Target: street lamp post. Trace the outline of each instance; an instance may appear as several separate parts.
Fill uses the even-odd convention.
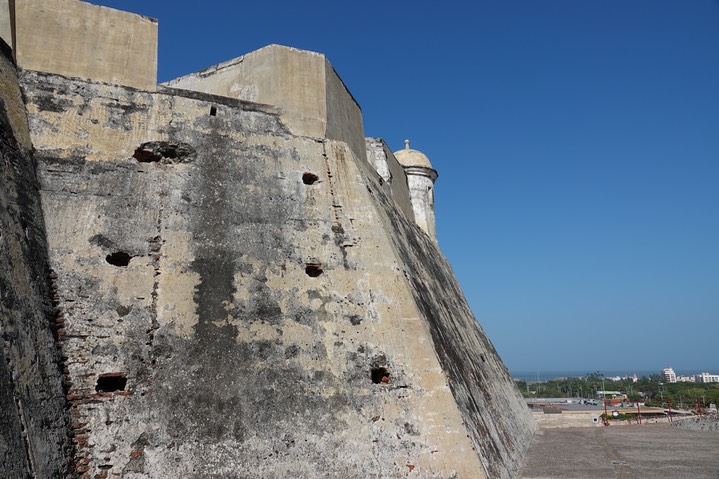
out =
[[[660,393],[660,399],[663,407],[664,404],[663,399],[663,383],[659,383],[660,387],[659,391]]]

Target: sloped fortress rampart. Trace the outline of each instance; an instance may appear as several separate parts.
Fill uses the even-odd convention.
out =
[[[0,2],[9,21],[0,23],[5,43],[0,81],[3,174],[0,249],[0,346],[0,458],[3,477],[159,478],[184,477],[514,478],[536,426],[504,365],[473,315],[434,237],[433,182],[437,175],[430,164],[405,164],[379,138],[364,138],[360,107],[323,55],[275,45],[162,85],[154,84],[155,66],[135,77],[122,76],[125,54],[118,45],[97,45],[106,65],[78,60],[61,39],[86,38],[110,24],[145,36],[146,50],[130,53],[155,62],[157,21],[72,0]],[[84,16],[33,33],[15,33],[35,10]],[[412,168],[425,179],[413,183]],[[299,78],[311,88],[297,89]]]

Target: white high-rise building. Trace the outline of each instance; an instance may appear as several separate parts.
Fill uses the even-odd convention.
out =
[[[675,383],[677,382],[677,378],[676,374],[673,369],[670,367],[668,368],[664,368],[663,371],[663,376],[664,376],[667,383]]]

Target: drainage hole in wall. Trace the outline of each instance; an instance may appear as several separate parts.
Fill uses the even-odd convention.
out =
[[[371,368],[371,379],[373,383],[377,384],[384,383],[388,383],[390,375],[387,369],[383,367],[376,368]]]
[[[321,269],[321,264],[311,263],[310,264],[306,264],[306,266],[305,271],[308,276],[312,277],[316,277],[320,276],[323,272],[322,267]]]
[[[217,108],[215,106],[211,106],[210,111],[210,116],[216,116],[217,112]]]
[[[106,260],[109,264],[120,267],[123,267],[128,265],[132,257],[128,254],[124,252],[120,251],[106,256]]]
[[[486,359],[484,354],[480,354],[480,359],[481,357],[482,362],[486,362]]]
[[[313,173],[305,172],[302,176],[302,180],[304,184],[309,185],[311,185],[315,183],[319,180],[319,177]]]
[[[136,149],[132,157],[136,159],[140,162],[147,163],[154,162],[158,162],[162,160],[162,155],[152,151],[143,149],[142,147]]]
[[[106,373],[108,374],[103,374],[98,377],[96,388],[95,388],[97,392],[112,392],[125,390],[127,380],[126,376],[122,373]]]

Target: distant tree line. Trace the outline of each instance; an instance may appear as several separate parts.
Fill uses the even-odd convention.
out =
[[[719,383],[692,383],[688,382],[666,383],[664,377],[658,374],[641,377],[635,383],[631,377],[618,380],[606,378],[597,370],[582,377],[561,378],[538,382],[517,380],[517,385],[525,398],[577,397],[588,399],[603,399],[597,391],[619,391],[627,395],[629,401],[641,401],[650,406],[656,406],[667,407],[670,401],[673,407],[696,407],[697,401],[704,407],[712,403],[719,404]]]

